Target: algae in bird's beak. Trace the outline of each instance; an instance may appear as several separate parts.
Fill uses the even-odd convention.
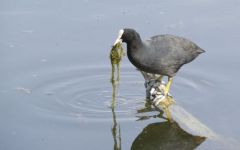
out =
[[[111,50],[110,53],[110,57],[112,68],[111,82],[114,83],[116,82],[114,81],[119,81],[120,77],[119,78],[120,67],[119,69],[120,65],[120,64],[122,57],[123,56],[125,55],[124,50],[122,47],[122,43],[120,42],[119,42],[115,44],[114,45]],[[115,65],[117,68],[117,79],[115,79]]]

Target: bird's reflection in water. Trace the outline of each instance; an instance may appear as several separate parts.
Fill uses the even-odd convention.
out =
[[[156,118],[163,119],[163,122],[159,122],[150,124],[146,127],[143,130],[136,138],[132,144],[131,150],[176,150],[174,149],[181,150],[193,150],[203,142],[204,142],[206,138],[205,137],[197,136],[190,134],[182,129],[175,121],[171,122],[165,117],[163,116],[164,112],[163,111],[151,106],[150,102],[146,102],[145,107],[137,111],[138,113],[138,121],[144,120],[152,118]],[[147,112],[150,112],[158,110],[160,114],[147,114]]]
[[[152,118],[158,118],[163,121],[161,122],[153,123],[144,128],[142,132],[136,137],[132,144],[131,149],[132,150],[170,150],[174,149],[181,150],[190,150],[194,149],[198,146],[203,142],[204,142],[206,138],[205,137],[197,136],[192,135],[185,131],[175,122],[169,122],[168,119],[163,116],[164,112],[160,110],[157,110],[160,113],[156,114],[156,109],[152,107],[150,102],[146,102],[144,108],[137,110],[137,114],[138,120],[136,121],[141,121]],[[120,126],[117,121],[115,112],[115,108],[116,94],[117,86],[116,82],[112,82],[112,105],[111,105],[113,121],[113,125],[111,129],[112,134],[114,143],[114,145],[113,149],[116,150],[121,150],[121,133]],[[155,114],[151,114],[150,112],[155,112]]]
[[[139,119],[136,121],[146,120],[152,118],[159,118],[163,119],[167,121],[168,120],[167,118],[163,116],[164,112],[163,110],[157,109],[154,107],[152,105],[149,101],[146,101],[144,107],[137,110],[137,116],[135,116]],[[150,114],[150,112],[154,112],[154,114]],[[155,114],[155,112],[158,112],[158,114]]]
[[[113,120],[113,124],[111,130],[113,138],[114,144],[113,150],[121,150],[121,134],[120,125],[117,123],[115,111],[115,102],[116,98],[117,82],[116,84],[115,80],[113,80],[112,85],[112,102],[111,107]]]
[[[166,121],[165,122],[161,122],[155,123],[150,124],[146,127],[143,130],[136,138],[132,144],[131,150],[175,150],[173,149],[182,150],[190,150],[194,149],[202,143],[206,139],[205,137],[195,136],[188,133],[182,129],[180,127],[176,122],[172,122]]]

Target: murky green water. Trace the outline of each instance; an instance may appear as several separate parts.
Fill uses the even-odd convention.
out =
[[[0,66],[1,70],[0,79],[0,150],[30,149],[56,149],[60,150],[69,149],[73,150],[78,149],[140,149],[144,147],[148,149],[190,149],[194,148],[203,149],[225,149],[222,143],[200,138],[196,135],[192,135],[184,131],[176,124],[169,125],[163,118],[159,118],[159,112],[155,111],[145,110],[145,97],[144,80],[140,73],[132,66],[125,56],[121,66],[121,79],[116,96],[116,106],[114,110],[111,109],[112,93],[112,87],[110,83],[111,69],[109,58],[109,52],[119,30],[124,27],[131,27],[136,29],[144,39],[156,34],[168,33],[183,36],[195,42],[207,51],[192,63],[184,66],[175,78],[171,89],[171,93],[178,103],[206,125],[224,138],[240,142],[239,99],[239,77],[240,54],[239,50],[240,32],[239,28],[240,24],[240,2],[236,0],[221,0],[209,1],[203,0],[185,1],[142,1],[112,1],[108,0],[98,1],[84,0],[62,1],[2,0],[0,4]],[[233,149],[240,149],[239,147],[233,145]],[[228,145],[232,145],[230,140]]]

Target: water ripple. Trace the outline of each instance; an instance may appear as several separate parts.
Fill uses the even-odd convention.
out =
[[[109,66],[101,67],[91,67],[76,67],[72,69],[63,69],[43,71],[38,73],[39,78],[38,82],[34,82],[32,89],[36,95],[41,97],[34,100],[30,103],[33,105],[46,115],[50,115],[58,117],[76,117],[81,119],[96,120],[112,120],[112,112],[110,108],[112,99],[112,86],[110,83],[110,70]],[[143,85],[144,81],[139,72],[127,67],[121,67],[121,77],[116,96],[116,107],[115,112],[120,120],[130,120],[135,119],[137,110],[144,107],[145,97],[145,90]],[[181,73],[176,79],[173,85],[172,90],[174,93],[189,92],[189,94],[177,94],[179,99],[186,99],[193,98],[196,93],[203,92],[202,90],[208,87],[213,84],[203,76],[194,74],[187,71],[185,74]]]

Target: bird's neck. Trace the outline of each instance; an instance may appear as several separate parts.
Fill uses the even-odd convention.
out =
[[[134,53],[135,52],[141,49],[143,45],[143,44],[141,40],[142,39],[137,39],[127,42],[127,48],[128,52]]]
[[[137,57],[139,57],[138,53],[141,53],[142,47],[143,49],[143,44],[141,40],[141,39],[139,40],[135,40],[127,43],[127,54],[130,61],[136,66],[138,62],[136,60]]]

